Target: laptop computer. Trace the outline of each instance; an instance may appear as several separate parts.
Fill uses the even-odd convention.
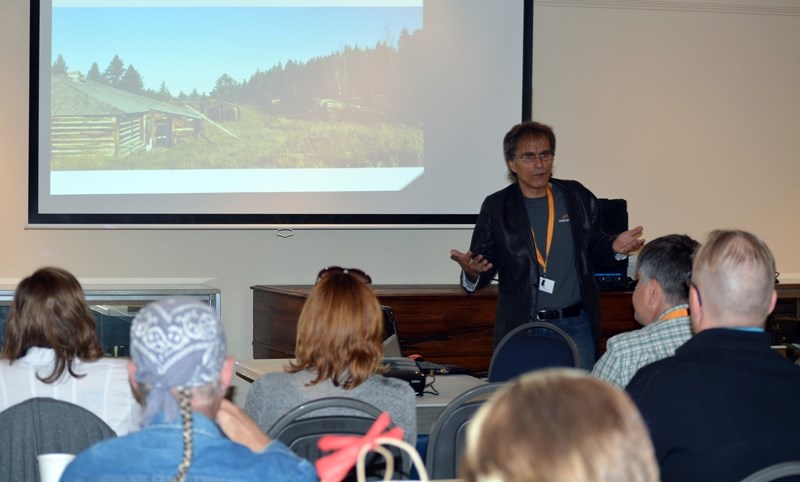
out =
[[[384,315],[384,339],[383,343],[384,349],[384,358],[390,359],[403,357],[401,345],[400,345],[395,316],[391,307],[382,305],[381,307]],[[446,364],[441,364],[419,360],[415,360],[417,365],[421,372],[427,375],[468,374],[470,371],[465,368],[454,365]]]
[[[391,307],[382,305],[381,308],[383,312],[384,330],[384,339],[383,343],[384,351],[384,357],[390,358],[403,357],[402,352],[397,332],[395,316]]]
[[[413,360],[403,357],[401,350],[396,328],[396,324],[392,308],[387,306],[380,306],[383,312],[384,324],[384,339],[383,344],[384,350],[383,363],[388,369],[383,375],[407,381],[419,397],[423,394],[426,384],[425,375]]]

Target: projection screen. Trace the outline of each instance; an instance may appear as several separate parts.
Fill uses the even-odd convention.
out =
[[[31,89],[29,185],[29,225],[127,226],[134,225],[190,225],[447,227],[472,225],[484,196],[506,185],[501,143],[503,134],[514,124],[529,118],[531,101],[533,0],[514,0],[325,0],[298,2],[259,0],[32,0],[31,5]]]

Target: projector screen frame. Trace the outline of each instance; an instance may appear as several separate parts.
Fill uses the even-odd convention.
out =
[[[40,212],[40,170],[39,161],[40,137],[39,127],[40,51],[40,0],[31,0],[30,5],[30,68],[28,207],[28,229],[64,228],[79,229],[189,229],[196,228],[237,229],[271,228],[280,229],[344,229],[348,228],[391,229],[419,229],[442,228],[458,229],[472,227],[478,214],[364,214],[321,213],[309,214],[266,213],[256,214],[233,213],[221,214],[163,213],[98,213]],[[520,121],[530,120],[532,108],[533,50],[533,0],[518,0],[524,5],[523,26],[522,67]]]

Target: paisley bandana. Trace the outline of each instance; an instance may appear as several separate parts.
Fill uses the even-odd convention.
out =
[[[146,426],[158,412],[164,411],[168,422],[174,421],[179,411],[178,403],[170,390],[179,387],[192,387],[212,384],[218,381],[226,355],[226,344],[223,329],[214,309],[195,300],[177,297],[161,300],[145,306],[133,319],[130,334],[131,356],[136,367],[135,379],[138,383],[150,386],[143,421]]]

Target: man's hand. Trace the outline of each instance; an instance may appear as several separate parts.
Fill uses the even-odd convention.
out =
[[[462,253],[454,248],[451,252],[450,258],[458,263],[464,271],[469,279],[473,282],[477,280],[481,273],[489,271],[492,267],[492,263],[482,255],[473,256],[473,252],[469,251]]]
[[[260,427],[256,423],[246,412],[227,399],[222,399],[216,418],[217,424],[230,440],[245,446],[254,452],[261,452],[268,446],[271,441],[269,437],[261,431]]]
[[[612,246],[614,252],[627,255],[639,249],[644,245],[645,241],[641,236],[643,232],[643,226],[637,226],[637,227],[619,234],[614,240]]]

